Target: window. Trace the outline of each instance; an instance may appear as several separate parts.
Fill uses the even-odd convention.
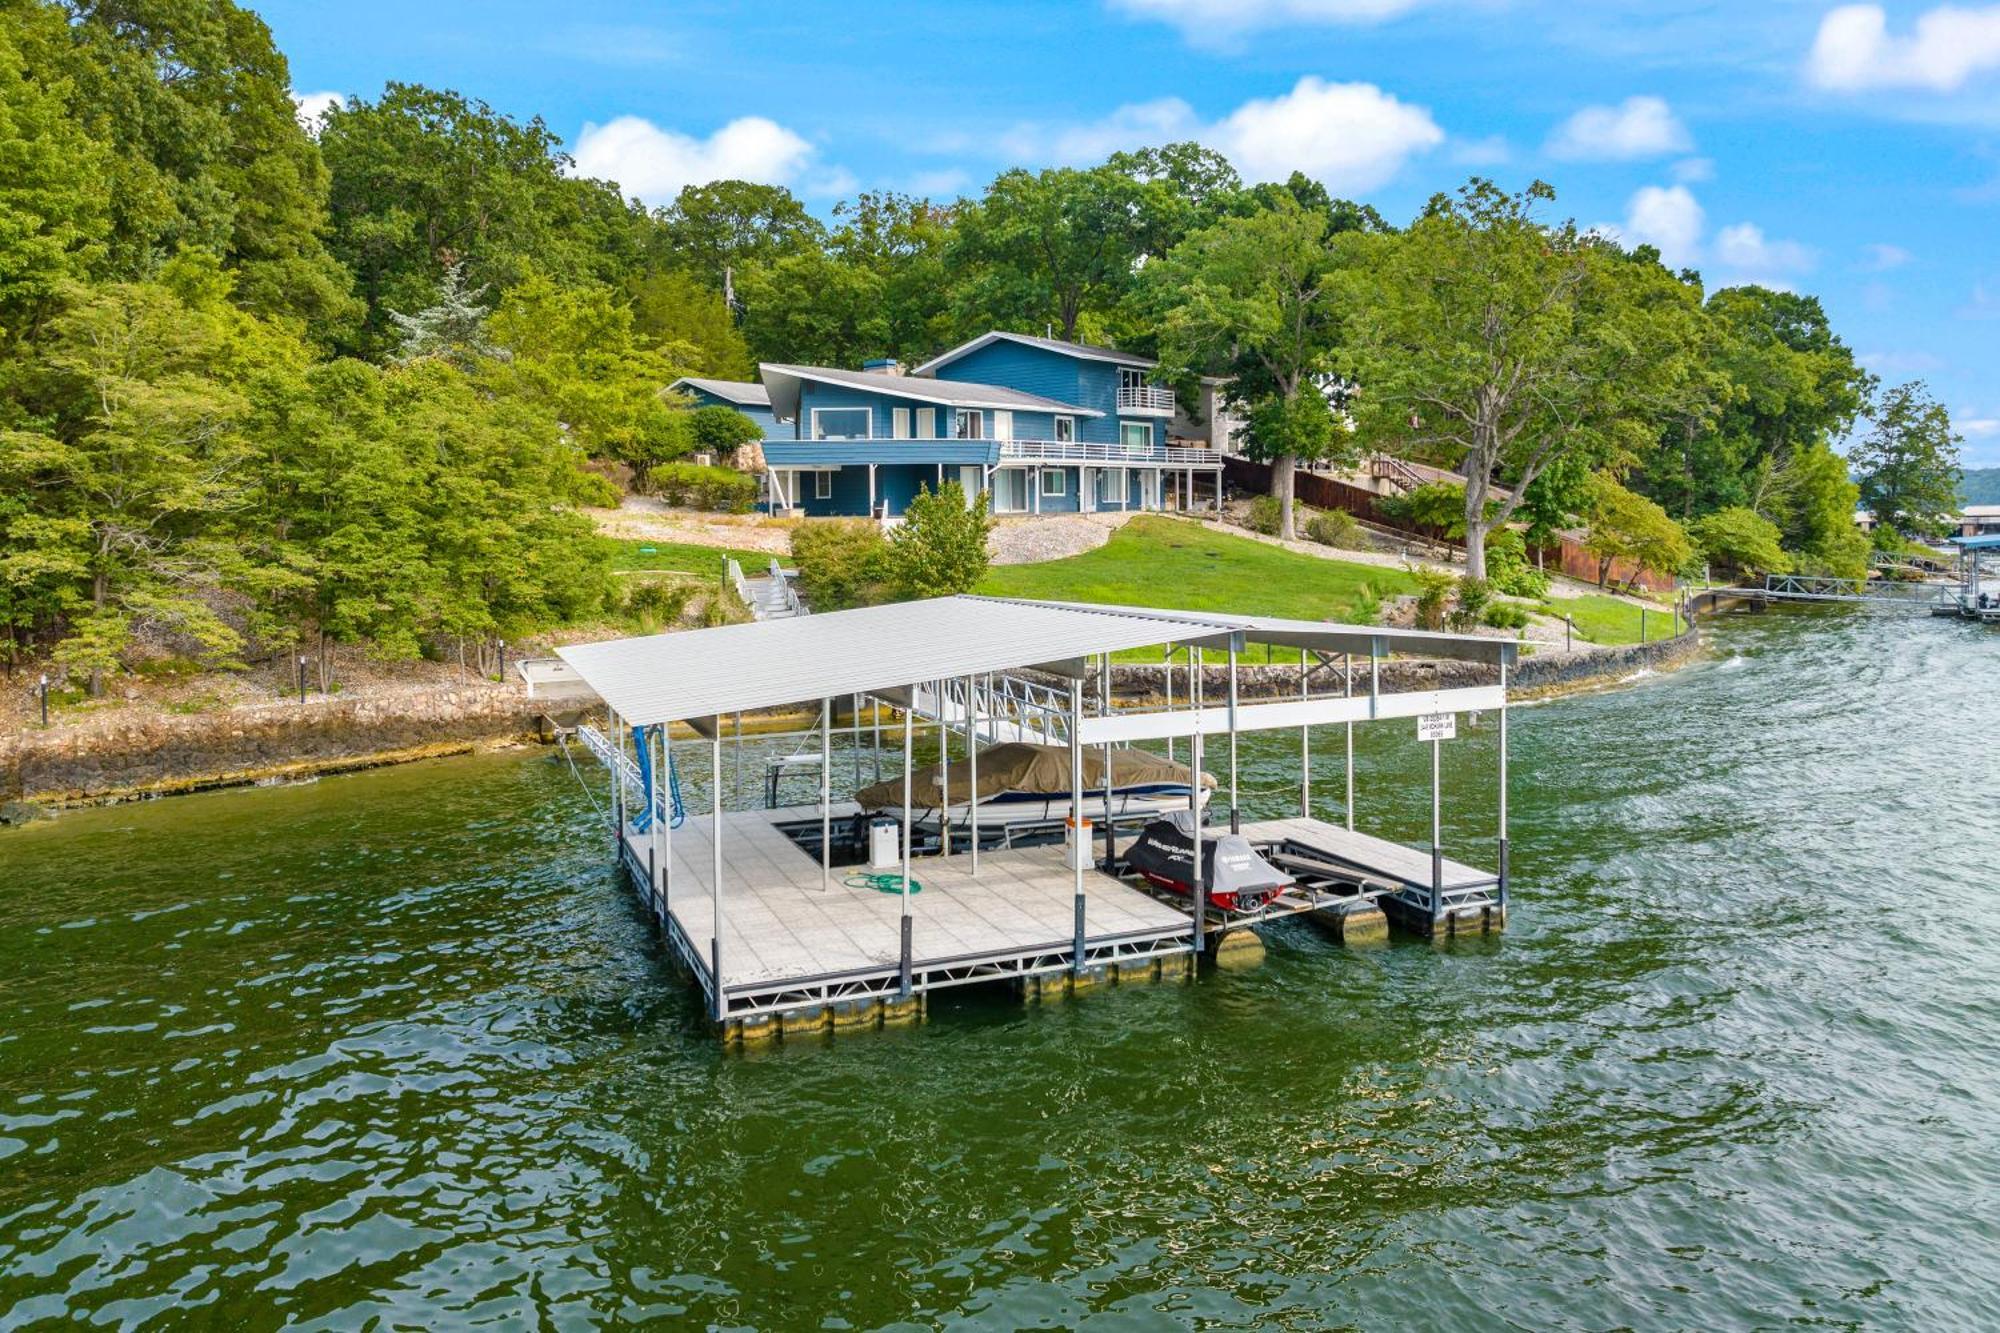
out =
[[[1144,370],[1129,368],[1120,368],[1120,391],[1136,390],[1145,387],[1146,382]]]
[[[1044,469],[1041,473],[1041,493],[1046,497],[1059,497],[1066,494],[1066,486],[1067,472],[1062,469]]]
[[[911,418],[910,408],[902,407],[892,408],[892,438],[900,440],[910,438]]]
[[[850,440],[870,438],[872,413],[868,407],[843,407],[839,408],[817,408],[812,410],[813,438],[820,440]]]
[[[983,415],[978,409],[958,409],[954,415],[954,438],[965,440],[977,440],[982,438]]]
[[[831,499],[833,491],[833,471],[819,471],[814,474],[814,498],[821,500]]]
[[[1101,507],[1111,507],[1120,504],[1123,499],[1125,469],[1100,468],[1095,471],[1095,501]]]
[[[1149,450],[1153,443],[1153,428],[1150,424],[1141,422],[1121,422],[1120,427],[1120,444],[1127,450]]]
[[[1019,468],[1002,468],[994,472],[992,480],[995,512],[1012,513],[1024,512],[1028,509],[1027,470]]]
[[[915,438],[924,439],[937,439],[935,421],[936,409],[929,407],[915,409]]]
[[[993,439],[1003,441],[1011,441],[1013,437],[1013,419],[1011,411],[1001,410],[995,410],[993,414]]]
[[[1066,416],[1058,416],[1053,418],[1053,438],[1056,443],[1072,443],[1075,439],[1075,418]]]

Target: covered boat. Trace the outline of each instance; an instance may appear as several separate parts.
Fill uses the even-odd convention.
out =
[[[1064,747],[1013,741],[979,750],[977,795],[982,819],[995,824],[1060,819],[1070,815],[1071,779],[1069,750]],[[1189,767],[1136,748],[1111,750],[1112,816],[1141,816],[1188,804]],[[969,764],[963,758],[950,764],[948,792],[942,787],[943,765],[932,764],[911,771],[911,804],[926,816],[944,806],[952,823],[962,823],[974,795]],[[1104,807],[1104,765],[1101,747],[1084,747],[1085,818],[1100,818]],[[864,812],[901,811],[904,787],[899,776],[861,789],[853,797]],[[1211,774],[1201,774],[1203,802],[1216,785]]]
[[[1268,863],[1242,835],[1225,831],[1202,831],[1202,876],[1208,902],[1224,911],[1256,911],[1296,881]],[[1124,856],[1126,865],[1152,883],[1191,897],[1195,816],[1193,811],[1176,811],[1145,826]]]

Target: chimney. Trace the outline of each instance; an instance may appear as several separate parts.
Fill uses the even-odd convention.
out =
[[[901,375],[905,373],[904,368],[898,359],[891,357],[883,357],[866,360],[863,364],[863,370],[868,372],[891,375]]]

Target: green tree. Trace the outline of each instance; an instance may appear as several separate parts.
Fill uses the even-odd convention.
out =
[[[1279,502],[1279,536],[1294,538],[1294,471],[1301,460],[1329,459],[1351,451],[1351,436],[1328,399],[1340,389],[1336,374],[1346,317],[1335,277],[1350,251],[1329,230],[1328,217],[1288,202],[1247,216],[1231,216],[1189,237],[1165,259],[1146,268],[1162,312],[1161,363],[1164,375],[1183,382],[1224,367],[1231,374],[1229,396],[1248,408],[1250,451],[1272,463],[1271,493]]]
[[[886,352],[891,338],[882,276],[874,270],[817,250],[780,258],[767,265],[749,270],[739,284],[745,307],[742,333],[759,360],[848,367]]]
[[[724,290],[748,270],[788,256],[814,252],[824,247],[825,227],[784,187],[736,180],[722,180],[687,186],[660,216],[662,231],[656,244],[661,258],[689,272],[703,285]]]
[[[988,539],[992,524],[987,511],[987,496],[983,492],[969,505],[963,489],[957,482],[947,482],[935,490],[924,485],[908,505],[902,521],[891,534],[888,566],[889,578],[899,600],[953,595],[973,591],[989,567]]]
[[[642,274],[629,282],[633,332],[660,345],[677,345],[683,349],[692,374],[729,380],[747,380],[755,376],[755,365],[733,314],[724,303],[719,291],[705,286],[688,272],[659,268]]]
[[[1533,214],[1554,192],[1539,182],[1515,196],[1477,178],[1454,196],[1436,195],[1420,218],[1402,234],[1374,239],[1372,260],[1352,286],[1361,392],[1356,402],[1370,440],[1428,455],[1465,475],[1467,574],[1485,577],[1485,535],[1512,517],[1539,476],[1560,459],[1576,456],[1595,466],[1621,461],[1658,439],[1659,408],[1687,374],[1695,335],[1695,294],[1655,263],[1625,255],[1569,224],[1545,226]],[[1489,510],[1495,483],[1512,490]]]
[[[1896,386],[1883,393],[1872,411],[1872,429],[1849,454],[1849,463],[1859,474],[1859,502],[1873,513],[1878,523],[1905,537],[1937,536],[1947,529],[1949,516],[1957,509],[1961,466],[1959,447],[1963,438],[1954,432],[1947,410],[1934,399],[1921,381]]]
[[[454,260],[446,266],[431,304],[411,314],[389,311],[389,319],[400,337],[394,359],[402,364],[429,359],[445,359],[466,369],[480,360],[506,358],[510,353],[492,342],[485,329],[490,312],[481,302],[487,288],[467,289],[462,262]]]
[[[1727,566],[1748,574],[1785,574],[1793,568],[1792,560],[1782,547],[1782,534],[1776,525],[1747,507],[1731,506],[1695,520],[1689,530],[1703,557],[1714,564]]]
[[[1695,552],[1685,530],[1654,502],[1622,486],[1608,474],[1601,473],[1594,479],[1585,548],[1599,559],[1599,586],[1606,584],[1614,561],[1622,559],[1663,574],[1676,575],[1690,566]]]
[[[956,276],[960,326],[1040,330],[1048,324],[1065,340],[1075,340],[1084,319],[1108,314],[1133,284],[1143,236],[1138,206],[1144,190],[1130,175],[1109,166],[1091,169],[1053,168],[1036,173],[1016,168],[997,176],[980,200],[961,208],[946,261]]]

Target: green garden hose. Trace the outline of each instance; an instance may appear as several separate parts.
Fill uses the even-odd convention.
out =
[[[846,876],[843,882],[847,888],[871,888],[879,892],[901,894],[903,879],[900,873],[880,873],[858,872]],[[909,893],[916,894],[923,890],[918,880],[912,877],[909,881]]]

